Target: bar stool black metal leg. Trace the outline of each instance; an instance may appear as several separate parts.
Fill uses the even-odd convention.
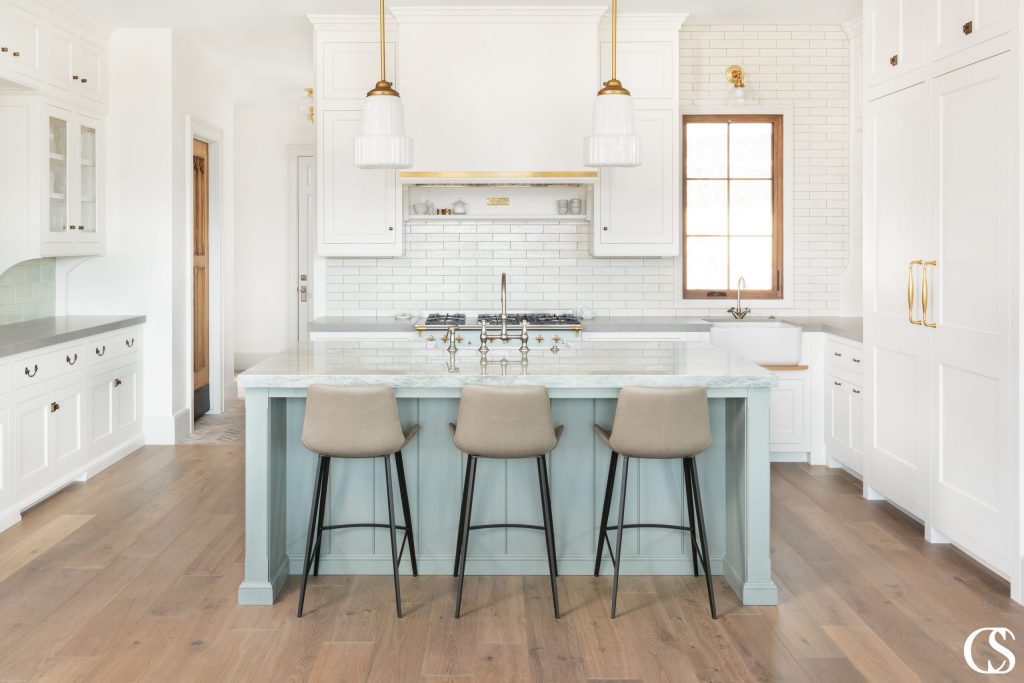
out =
[[[307,537],[307,542],[304,557],[304,561],[297,612],[297,617],[301,619],[303,612],[304,599],[312,556],[314,537],[317,526],[317,515],[319,507],[319,500],[317,494],[320,490],[328,458],[321,456],[317,472],[311,506],[309,527]]]
[[[463,546],[463,540],[461,531],[466,514],[470,476],[469,458],[467,458],[460,511],[457,536],[457,544],[454,563],[453,576],[458,576],[460,563],[460,558]]]
[[[418,570],[415,549],[413,527],[408,496],[402,452],[400,450],[395,453],[395,461],[404,520],[410,553],[410,557],[412,572],[413,576],[418,576]]]
[[[319,568],[323,538],[323,531],[327,493],[329,485],[330,458],[326,458],[327,463],[325,473],[321,481],[317,494],[319,500],[318,507],[318,520],[316,534],[313,567],[313,576],[319,576]]]
[[[555,618],[560,619],[557,584],[556,553],[555,547],[553,522],[545,456],[541,455],[537,459],[545,537]]]
[[[389,535],[391,547],[397,618],[402,618],[402,612],[400,588],[398,548],[397,544],[392,481],[390,456],[384,456],[385,477],[387,493],[387,497],[389,521]]]
[[[466,511],[461,526],[459,543],[462,550],[459,561],[456,595],[455,617],[459,619],[461,612],[461,605],[465,572],[466,558],[468,554],[468,544],[471,521],[473,495],[477,462],[477,457],[470,455],[467,465],[467,474]]]
[[[594,570],[595,577],[600,575],[600,571],[605,541],[607,534],[607,527],[611,504],[611,499],[614,486],[614,481],[618,458],[618,453],[612,450],[610,458],[609,468],[601,517],[598,536],[597,540],[598,544]]]
[[[696,526],[691,477],[693,462],[691,458],[683,458],[684,475],[685,489],[687,501],[688,519],[689,532],[691,544],[693,571],[694,576],[699,576],[699,568],[698,563],[699,559],[697,537],[697,526]]]
[[[541,455],[539,460],[543,467],[545,476],[543,480],[544,490],[548,499],[549,514],[551,509],[550,504],[551,498],[549,477],[547,468],[546,455]],[[554,562],[554,574],[557,578],[559,574],[558,569],[557,549],[555,546],[555,536],[552,524],[551,541],[554,551],[552,554]]]
[[[623,455],[623,469],[621,477],[618,526],[615,555],[613,559],[614,572],[612,598],[611,615],[612,620],[616,617],[617,605],[617,595],[620,571],[622,560],[622,545],[624,526],[624,516],[626,500],[628,469],[630,460],[629,456]]]
[[[710,566],[710,561],[706,530],[701,501],[699,482],[696,469],[696,463],[692,461],[690,469],[690,478],[692,483],[699,530],[702,560],[704,568],[712,617],[717,620],[717,612]]]

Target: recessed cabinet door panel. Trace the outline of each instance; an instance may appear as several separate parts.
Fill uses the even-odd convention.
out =
[[[865,0],[865,34],[866,84],[870,87],[894,78],[924,65],[928,58],[928,42],[931,29],[931,20],[934,10],[929,5],[937,0]]]
[[[672,41],[619,41],[617,48],[617,77],[629,90],[634,99],[669,99],[679,96],[672,67],[677,60],[672,57],[673,45]],[[611,77],[611,45],[607,42],[602,44],[602,58],[601,79],[602,83]]]
[[[934,180],[937,193],[937,227],[928,256],[938,262],[928,270],[930,299],[928,320],[937,326],[932,330],[932,448],[938,464],[933,476],[933,526],[972,553],[1004,572],[1010,572],[1009,552],[1012,434],[1013,367],[1010,356],[1011,322],[1011,235],[1015,227],[1013,148],[1017,135],[1016,102],[1005,95],[1014,87],[1016,55],[1007,53],[950,73],[933,81],[933,105],[936,115]]]
[[[396,177],[394,170],[362,169],[355,167],[353,155],[354,138],[362,133],[362,112],[328,111],[322,113],[319,124],[324,137],[321,180],[320,185],[322,199],[321,232],[321,253],[338,256],[396,255],[401,252],[400,227],[396,222],[395,207]]]
[[[90,41],[80,38],[75,41],[72,59],[72,78],[83,96],[96,101],[102,101],[104,71],[103,49]],[[78,75],[77,81],[73,78]]]
[[[926,505],[929,475],[927,445],[929,436],[928,385],[929,331],[923,325],[910,323],[921,319],[922,265],[911,263],[928,257],[923,252],[931,213],[929,163],[931,152],[928,87],[921,84],[868,103],[865,119],[865,300],[864,335],[865,425],[863,429],[865,452],[865,475],[869,485],[911,513],[923,518]]]
[[[15,432],[16,490],[19,494],[29,492],[50,478],[52,470],[49,421],[50,401],[48,395],[27,400],[12,408],[12,421]]]
[[[53,455],[57,473],[63,473],[81,464],[86,451],[83,442],[83,405],[81,384],[75,384],[52,394],[52,404],[58,407],[51,412]]]
[[[72,92],[77,92],[75,88],[79,83],[71,79],[72,61],[72,54],[74,50],[74,37],[72,33],[54,24],[49,24],[47,28],[47,37],[43,45],[41,62],[44,76],[51,85]]]
[[[110,373],[105,374],[90,381],[87,392],[91,407],[90,414],[90,437],[93,451],[97,454],[103,453],[113,446],[116,436],[115,396],[113,384],[114,375]]]
[[[937,10],[936,43],[935,59],[942,58],[1010,30],[1009,0],[934,0]]]
[[[40,53],[43,19],[20,5],[12,3],[7,14],[0,15],[0,20],[7,24],[2,33],[3,46],[8,48],[8,52],[0,55],[0,63],[8,62],[12,71],[20,76],[34,81],[40,79]]]
[[[12,434],[9,409],[3,407],[0,411],[0,509],[4,508],[14,495],[14,468],[13,449],[11,443]]]
[[[827,436],[830,440],[844,448],[849,447],[851,434],[850,405],[850,394],[847,388],[841,380],[833,377],[828,379],[829,405],[829,420]]]
[[[322,99],[335,100],[353,100],[352,106],[361,110],[366,94],[380,78],[380,58],[378,43],[326,42],[323,46],[323,64],[319,72],[324,80],[320,87],[319,95]],[[397,77],[396,49],[394,43],[385,43],[385,52],[387,63],[387,76],[397,90],[401,92]]]
[[[784,377],[779,377],[778,386],[771,390],[770,431],[770,441],[773,447],[777,445],[799,445],[805,441],[804,411],[804,389],[805,381],[803,377],[795,378]]]
[[[115,383],[116,426],[119,440],[121,441],[139,431],[140,423],[138,409],[139,405],[138,398],[138,366],[131,366],[118,371]],[[116,381],[120,380],[119,386]]]
[[[677,124],[671,110],[637,110],[636,115],[636,129],[643,142],[643,164],[636,167],[605,168],[601,170],[601,221],[596,225],[595,256],[645,256],[674,255],[678,250],[678,236],[679,228],[673,190],[678,174],[674,172],[675,163],[673,126]]]

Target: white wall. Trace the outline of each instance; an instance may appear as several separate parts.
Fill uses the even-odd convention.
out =
[[[175,299],[173,311],[175,336],[174,361],[177,371],[173,391],[173,404],[177,414],[192,407],[192,268],[193,248],[191,227],[192,159],[192,140],[201,128],[213,130],[221,142],[211,146],[211,167],[220,163],[219,168],[211,168],[210,245],[211,345],[220,337],[222,348],[221,361],[211,357],[211,374],[220,366],[225,397],[233,400],[235,396],[233,376],[234,336],[234,163],[234,86],[230,71],[212,60],[199,47],[175,34],[173,45],[173,114],[172,161],[174,258],[173,273]],[[218,308],[222,313],[219,331],[215,330]],[[214,204],[219,179],[219,207]],[[218,413],[219,406],[212,404],[211,409]],[[216,280],[221,282],[219,298]]]
[[[67,314],[145,314],[144,393],[146,443],[172,443],[189,430],[191,398],[187,391],[191,376],[190,293],[191,243],[187,231],[185,192],[191,190],[191,151],[186,151],[188,115],[199,116],[223,130],[226,159],[232,159],[233,91],[230,75],[203,58],[201,52],[180,42],[169,29],[119,29],[112,34],[109,56],[109,112],[107,120],[107,255],[80,261],[62,259],[58,266],[58,286],[63,288]],[[221,219],[225,234],[227,349],[231,358],[233,276],[230,269],[233,202],[224,201]],[[231,163],[222,170],[226,198],[233,195]]]
[[[109,114],[107,118],[107,165],[106,256],[69,264],[63,258],[58,265],[58,286],[64,287],[66,310],[57,313],[78,314],[145,314],[147,318],[143,369],[146,442],[165,443],[174,439],[174,411],[172,407],[173,363],[172,284],[170,257],[172,245],[171,138],[171,31],[167,29],[117,29],[109,43]]]
[[[285,348],[290,340],[289,301],[295,291],[295,283],[290,281],[288,258],[290,252],[289,219],[289,168],[288,147],[292,145],[314,145],[315,129],[297,108],[301,93],[296,94],[296,103],[240,105],[235,108],[235,201],[235,221],[245,228],[238,230],[235,242],[235,368],[245,369],[267,355]]]

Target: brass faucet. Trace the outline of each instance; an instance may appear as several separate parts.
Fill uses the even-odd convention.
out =
[[[745,278],[741,276],[738,280],[737,285],[737,297],[736,306],[733,307],[727,310],[735,319],[744,319],[750,312],[750,308],[742,308],[742,298],[741,300],[742,290],[746,286]]]

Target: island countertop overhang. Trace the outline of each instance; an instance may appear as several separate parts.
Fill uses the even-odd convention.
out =
[[[778,379],[772,372],[705,343],[668,341],[615,342],[591,341],[574,343],[556,352],[537,347],[524,356],[517,350],[493,350],[484,358],[477,350],[465,349],[451,355],[445,348],[417,340],[332,340],[299,343],[266,359],[238,376],[238,385],[244,389],[301,390],[313,384],[357,385],[386,384],[400,391],[457,390],[467,384],[515,385],[540,384],[553,390],[613,390],[626,386],[701,386],[713,391],[775,387]]]

